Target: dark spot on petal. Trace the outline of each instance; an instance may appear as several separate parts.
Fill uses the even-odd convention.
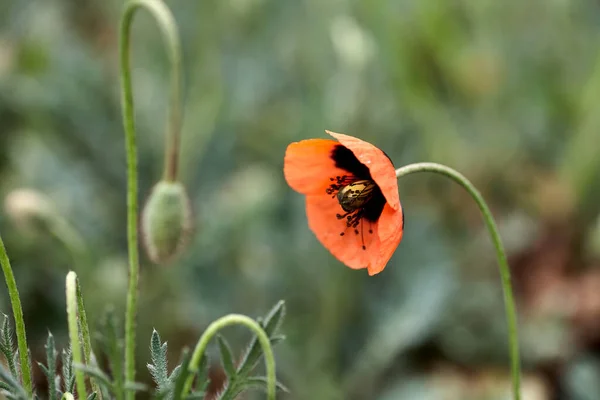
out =
[[[382,213],[384,207],[386,203],[386,200],[381,191],[378,186],[374,189],[371,200],[365,205],[363,217],[369,221],[374,222],[378,221]]]
[[[352,151],[338,143],[331,152],[331,159],[335,162],[335,166],[350,173],[355,180],[373,180],[368,167],[359,161]],[[386,200],[382,193],[380,188],[376,186],[373,191],[371,199],[364,205],[360,214],[356,216],[356,223],[363,217],[370,222],[377,222],[381,215],[386,202]],[[335,177],[336,183],[328,189],[327,194],[331,194],[340,190],[343,186],[348,184],[347,180],[352,177],[340,176]],[[355,220],[348,216],[349,222]],[[387,158],[391,160],[387,154],[383,153]],[[350,224],[347,226],[353,226],[358,224]]]
[[[352,151],[340,144],[339,144],[334,147],[331,154],[331,158],[334,160],[336,167],[344,170],[349,172],[357,178],[360,179],[372,180],[372,178],[368,168],[358,160]]]
[[[404,230],[405,222],[405,216],[404,211],[402,206],[400,205],[401,210],[402,214],[402,230]]]

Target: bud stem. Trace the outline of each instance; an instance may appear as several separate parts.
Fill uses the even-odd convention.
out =
[[[181,63],[179,40],[175,22],[171,13],[166,5],[161,0],[130,0],[125,6],[121,19],[121,25],[119,41],[120,53],[121,95],[123,122],[126,140],[128,179],[127,199],[128,209],[127,223],[128,227],[129,281],[126,312],[125,331],[125,380],[132,383],[135,379],[135,323],[137,304],[139,267],[138,232],[138,216],[137,155],[135,125],[131,77],[130,54],[130,30],[135,11],[140,7],[147,9],[156,20],[165,38],[172,66],[169,122],[166,134],[165,179],[171,181],[176,180],[179,154],[181,115],[180,97],[181,87],[180,73]],[[134,399],[134,393],[130,391],[126,394],[128,399]]]
[[[512,387],[514,400],[520,400],[520,376],[521,378],[519,348],[517,324],[517,315],[511,282],[510,271],[506,257],[506,253],[493,216],[489,208],[480,193],[468,179],[458,172],[444,165],[433,163],[415,163],[400,168],[396,170],[396,177],[400,178],[407,175],[418,172],[431,172],[440,174],[449,178],[464,187],[477,204],[481,212],[496,251],[496,255],[500,274],[504,297],[505,311],[508,328],[508,340],[509,352],[511,363]]]

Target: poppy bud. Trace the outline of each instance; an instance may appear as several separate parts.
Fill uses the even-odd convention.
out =
[[[12,191],[6,196],[4,204],[7,215],[21,228],[35,230],[43,227],[48,224],[48,221],[55,217],[56,211],[51,202],[44,194],[32,189],[23,188]]]
[[[142,229],[143,241],[149,258],[156,263],[167,263],[175,258],[187,245],[193,227],[191,217],[191,205],[184,186],[178,182],[161,181],[155,185],[147,201],[142,214]]]

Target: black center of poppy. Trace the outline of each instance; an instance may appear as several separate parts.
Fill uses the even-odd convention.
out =
[[[347,171],[349,176],[340,176],[330,179],[334,182],[327,191],[328,194],[337,194],[342,190],[353,190],[358,189],[353,187],[359,180],[369,186],[369,194],[368,198],[363,198],[363,202],[353,210],[346,209],[344,210],[355,214],[356,220],[356,224],[352,227],[356,228],[362,217],[371,222],[376,222],[380,217],[386,202],[386,200],[379,187],[374,181],[367,166],[361,163],[349,149],[338,143],[332,151],[331,156],[337,168]],[[344,206],[340,200],[340,205]]]

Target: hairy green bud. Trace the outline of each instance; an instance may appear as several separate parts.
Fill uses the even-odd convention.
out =
[[[18,189],[11,192],[6,196],[4,204],[7,215],[21,228],[33,230],[41,228],[48,225],[50,221],[57,217],[58,213],[50,199],[42,193],[33,189],[24,188]]]
[[[189,241],[193,227],[190,202],[184,186],[178,182],[161,181],[155,185],[147,201],[142,214],[142,231],[143,241],[149,258],[155,263],[163,264],[174,260],[185,248]]]

